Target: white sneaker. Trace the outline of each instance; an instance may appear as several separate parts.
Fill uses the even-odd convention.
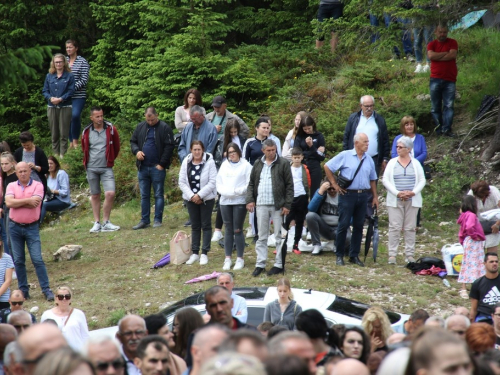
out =
[[[320,254],[322,250],[321,245],[314,245],[312,253],[312,255],[316,255]]]
[[[302,237],[307,236],[308,232],[306,228],[307,227],[303,227],[302,233]]]
[[[199,255],[197,254],[192,254],[186,263],[188,265],[190,265],[194,263],[199,259]]]
[[[90,230],[90,233],[96,233],[101,231],[101,224],[99,222],[95,222],[93,226]]]
[[[253,238],[254,236],[253,232],[251,227],[247,229],[246,238]]]
[[[12,280],[17,280],[17,274],[15,270],[14,269],[12,276]]]
[[[214,231],[211,241],[212,242],[217,242],[223,238],[222,232],[220,231]]]
[[[119,230],[120,228],[119,226],[113,225],[110,221],[106,221],[104,225],[102,225],[101,230],[103,232],[111,232]]]
[[[419,62],[416,67],[416,71],[415,69],[414,73],[422,73],[423,71],[423,67]]]
[[[241,270],[244,266],[244,259],[242,258],[237,258],[235,265],[233,269],[234,270]]]
[[[423,66],[422,71],[424,73],[429,72],[430,68],[429,64],[427,64]]]
[[[208,263],[208,259],[207,255],[203,254],[200,257],[200,265],[206,265]]]
[[[231,258],[225,258],[224,262],[223,267],[222,269],[226,271],[229,270],[230,270],[230,268],[232,264]]]
[[[311,234],[312,233],[308,232],[306,238],[306,240],[312,240]]]

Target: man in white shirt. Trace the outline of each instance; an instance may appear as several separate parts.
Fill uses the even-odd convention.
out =
[[[126,364],[126,373],[129,375],[141,375],[141,373],[134,363],[134,361],[139,343],[148,333],[144,319],[137,315],[127,315],[119,321],[118,325],[119,329],[116,335],[117,340],[122,344],[121,350]]]
[[[234,284],[234,280],[231,274],[227,273],[221,273],[217,279],[217,285],[224,287],[230,292],[233,300],[232,316],[239,320],[240,322],[245,323],[247,322],[248,314],[247,306],[245,298],[241,297],[233,292]]]

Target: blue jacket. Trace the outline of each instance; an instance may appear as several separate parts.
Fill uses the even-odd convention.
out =
[[[418,160],[423,166],[427,156],[427,149],[425,139],[421,134],[416,134],[414,144],[413,142],[414,158]],[[398,156],[396,148],[398,139],[402,137],[401,133],[394,139],[392,147],[391,154],[392,158],[396,157]]]
[[[62,76],[59,78],[57,78],[57,73],[52,74],[48,73],[45,80],[43,89],[42,93],[48,103],[48,107],[55,107],[50,101],[51,97],[61,98],[64,100],[57,107],[70,106],[72,103],[72,97],[75,91],[75,81],[74,76],[71,72],[64,71]]]
[[[326,191],[324,195],[319,194],[319,188],[314,194],[308,205],[308,211],[311,212],[319,213],[320,211],[321,206],[324,202],[326,198],[327,194],[327,192]]]
[[[205,119],[203,123],[201,124],[198,135],[198,140],[202,142],[205,148],[205,152],[212,154],[214,151],[218,138],[217,131],[215,127],[212,123]],[[193,128],[194,126],[193,122],[189,122],[184,129],[181,134],[181,139],[180,143],[178,147],[178,153],[181,163],[185,157],[189,154],[193,136]]]

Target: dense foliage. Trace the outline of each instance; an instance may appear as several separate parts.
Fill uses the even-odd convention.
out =
[[[89,60],[91,69],[87,106],[99,104],[104,107],[106,116],[118,125],[123,142],[127,144],[135,124],[139,121],[146,106],[154,104],[162,118],[173,124],[173,114],[187,89],[195,87],[201,90],[206,108],[214,95],[224,95],[228,99],[229,109],[241,116],[251,127],[257,115],[266,111],[273,118],[273,132],[282,137],[291,125],[295,113],[300,110],[312,111],[317,118],[319,128],[326,136],[328,154],[339,151],[344,126],[349,113],[355,110],[360,96],[369,93],[376,97],[379,110],[387,120],[391,132],[395,133],[402,114],[412,114],[424,130],[431,128],[428,106],[405,94],[410,84],[414,92],[427,93],[427,80],[415,77],[405,62],[389,62],[393,45],[400,42],[400,24],[374,30],[368,19],[369,11],[381,18],[385,12],[397,17],[412,19],[418,25],[456,20],[468,11],[471,5],[494,6],[494,1],[440,0],[437,9],[430,0],[413,0],[413,9],[402,7],[405,2],[386,0],[345,0],[344,18],[323,25],[320,33],[316,19],[319,0],[48,0],[43,2],[31,0],[0,0],[0,98],[3,111],[0,116],[0,139],[6,139],[14,148],[18,145],[17,134],[29,128],[35,135],[39,145],[48,146],[50,142],[44,101],[41,92],[49,61],[47,46],[53,45],[52,52],[64,52],[64,41],[71,38],[79,41],[81,54]],[[320,51],[314,50],[314,40],[321,34],[328,36],[332,26],[339,32],[341,43],[333,56],[326,47]],[[380,41],[372,45],[369,39],[376,30],[381,36]],[[481,93],[477,91],[466,95],[479,97]],[[87,122],[88,111],[84,111],[83,122]]]

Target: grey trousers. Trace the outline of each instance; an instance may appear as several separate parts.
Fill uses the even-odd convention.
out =
[[[281,257],[281,247],[282,243],[281,238],[281,233],[282,219],[281,210],[275,210],[274,205],[256,206],[257,222],[258,230],[259,234],[259,238],[256,244],[255,248],[257,255],[256,267],[265,268],[267,259],[268,251],[267,243],[270,229],[270,218],[272,218],[274,226],[274,232],[276,240],[276,257],[274,267],[283,268]]]
[[[313,245],[321,245],[321,238],[328,240],[336,240],[338,226],[330,226],[322,219],[320,215],[314,212],[309,212],[306,216],[306,220],[308,229],[311,234],[311,237]],[[345,249],[344,254],[349,254],[349,251],[351,239],[351,232],[350,227],[347,231],[345,243],[344,248]]]
[[[71,105],[66,107],[47,107],[47,114],[48,120],[50,127],[52,143],[52,150],[55,155],[63,155],[67,152],[68,148],[68,140],[72,117],[72,109]]]
[[[397,255],[401,232],[403,229],[405,244],[405,257],[413,257],[415,252],[416,228],[416,224],[419,207],[412,207],[412,200],[404,201],[397,199],[397,207],[388,207],[389,229],[388,233],[389,237],[388,252],[390,257],[396,257]]]

